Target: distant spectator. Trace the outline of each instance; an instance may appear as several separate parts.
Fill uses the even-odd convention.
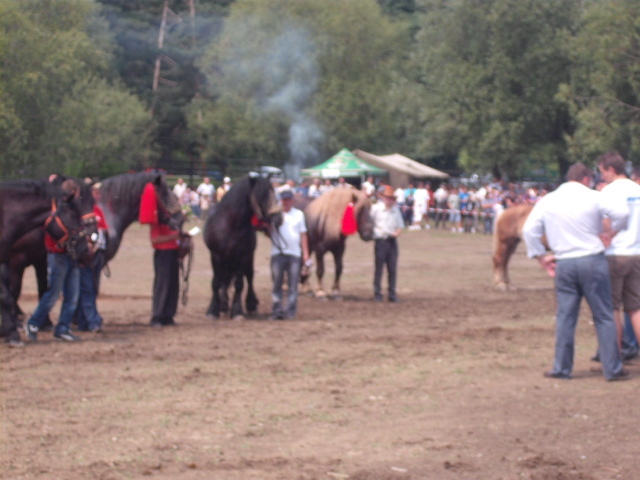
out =
[[[177,198],[179,202],[180,202],[183,196],[183,195],[187,188],[187,186],[184,182],[183,178],[178,178],[176,184],[173,189],[173,193]]]

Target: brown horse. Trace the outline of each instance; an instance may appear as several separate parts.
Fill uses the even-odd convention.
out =
[[[494,251],[493,255],[494,277],[494,285],[500,289],[505,290],[509,288],[510,280],[508,270],[508,265],[511,257],[515,251],[522,237],[522,232],[524,224],[534,205],[526,204],[518,204],[507,209],[497,218],[494,227]]]
[[[316,261],[316,274],[318,285],[315,295],[319,298],[323,298],[327,296],[323,286],[324,264],[324,255],[328,252],[332,253],[335,265],[335,277],[331,292],[331,297],[340,298],[340,279],[343,267],[342,259],[346,248],[346,237],[342,232],[343,216],[348,205],[352,202],[358,232],[362,240],[367,241],[373,239],[373,222],[370,215],[371,203],[368,197],[360,190],[345,188],[334,188],[306,205],[296,202],[293,204],[304,211],[307,225],[310,251],[315,253]],[[302,278],[302,292],[307,292],[310,288],[308,278]]]

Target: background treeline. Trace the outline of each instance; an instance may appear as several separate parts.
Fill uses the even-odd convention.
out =
[[[314,165],[345,147],[380,154],[398,152],[454,174],[467,173],[492,174],[517,179],[547,175],[556,178],[575,160],[591,162],[603,151],[616,148],[630,161],[639,160],[640,95],[640,2],[633,0],[218,0],[169,0],[166,12],[164,0],[2,0],[0,6],[0,178],[32,177],[54,172],[102,177],[132,169],[156,166],[179,174],[220,172],[232,176],[260,165]],[[160,24],[164,14],[167,23],[159,49]],[[154,71],[159,58],[160,74],[154,90]]]

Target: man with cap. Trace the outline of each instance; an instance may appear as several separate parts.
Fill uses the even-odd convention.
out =
[[[373,235],[375,243],[374,301],[382,301],[381,281],[383,269],[386,264],[388,275],[388,301],[397,302],[396,286],[398,254],[398,245],[397,238],[401,233],[404,226],[404,221],[399,208],[396,204],[396,200],[393,189],[390,185],[386,185],[379,195],[382,200],[373,205],[371,212],[374,225]]]
[[[272,235],[272,239],[277,238],[277,241],[273,243],[271,251],[271,268],[273,284],[272,294],[273,306],[271,319],[277,320],[294,318],[297,311],[298,286],[300,274],[302,256],[302,263],[306,263],[309,258],[309,250],[306,224],[304,215],[302,211],[293,207],[293,191],[289,189],[281,190],[280,197],[283,213],[283,222],[276,235]],[[285,271],[288,282],[287,301],[286,310],[283,304],[283,282]]]
[[[230,177],[224,177],[222,186],[221,184],[216,191],[216,202],[220,202],[223,197],[230,188],[231,186],[231,181]]]

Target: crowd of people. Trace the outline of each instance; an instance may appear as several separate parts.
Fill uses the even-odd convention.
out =
[[[173,189],[174,194],[178,200],[186,219],[192,220],[196,223],[200,223],[206,220],[213,205],[221,200],[227,191],[231,188],[232,184],[230,177],[226,177],[216,190],[209,177],[204,177],[202,181],[195,189],[193,185],[187,185],[182,178],[178,178],[176,184]]]
[[[434,228],[446,229],[456,233],[475,233],[492,234],[494,221],[505,208],[522,203],[534,204],[556,186],[552,185],[525,186],[521,183],[506,183],[498,180],[479,186],[467,185],[460,178],[442,182],[434,189],[430,181],[418,181],[393,187],[386,183],[383,179],[368,177],[359,187],[374,203],[381,199],[382,191],[392,187],[396,203],[401,212],[405,228],[411,231]],[[299,182],[288,180],[283,184],[273,183],[277,194],[284,190],[292,190],[295,194],[313,199],[334,188],[356,188],[341,177],[335,180],[315,178],[311,180],[305,179]]]

